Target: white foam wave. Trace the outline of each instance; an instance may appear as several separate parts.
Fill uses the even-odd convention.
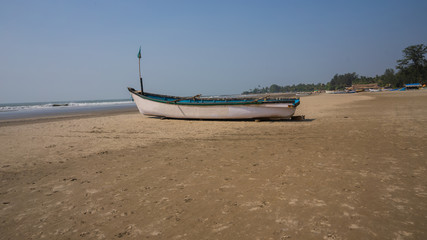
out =
[[[43,109],[56,108],[77,107],[101,106],[118,105],[125,104],[129,104],[133,102],[131,101],[95,101],[91,102],[87,101],[89,102],[63,102],[51,103],[29,104],[13,104],[0,106],[0,112],[5,112],[14,111]]]

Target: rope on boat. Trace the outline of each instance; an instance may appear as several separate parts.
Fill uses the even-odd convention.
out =
[[[189,97],[176,99],[172,101],[168,101],[167,103],[174,103],[184,100],[191,100],[189,99],[197,100],[195,99],[201,96],[201,94],[199,94],[192,97]]]

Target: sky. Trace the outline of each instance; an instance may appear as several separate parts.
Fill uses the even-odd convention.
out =
[[[139,89],[138,50],[142,46],[142,58],[141,65],[145,91],[180,96],[237,94],[259,86],[263,87],[277,84],[282,86],[303,83],[325,83],[331,80],[335,74],[355,73],[365,76],[382,75],[387,68],[395,68],[397,60],[402,58],[402,50],[410,45],[427,44],[427,1],[423,0],[370,0],[326,1],[287,0],[275,1],[261,0],[169,1],[165,0],[139,1],[78,0],[68,1],[47,0],[39,1],[14,1],[0,0],[0,103],[78,100],[93,100],[130,98],[127,87]]]

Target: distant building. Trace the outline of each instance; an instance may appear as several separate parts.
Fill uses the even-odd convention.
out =
[[[372,89],[378,89],[380,88],[377,83],[373,83],[371,84],[356,84],[352,85],[351,89],[354,91],[358,92],[367,90]]]
[[[407,90],[414,90],[422,88],[422,85],[419,83],[413,83],[409,84],[405,84],[406,91]]]

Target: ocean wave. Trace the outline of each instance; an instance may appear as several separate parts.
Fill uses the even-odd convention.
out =
[[[84,101],[80,102],[76,101],[72,102],[62,102],[40,103],[33,103],[11,104],[4,104],[0,105],[0,112],[9,112],[14,111],[31,110],[44,109],[55,108],[78,107],[102,106],[116,105],[125,104],[129,104],[133,102],[129,100],[120,100],[116,101],[108,100],[106,101]]]

